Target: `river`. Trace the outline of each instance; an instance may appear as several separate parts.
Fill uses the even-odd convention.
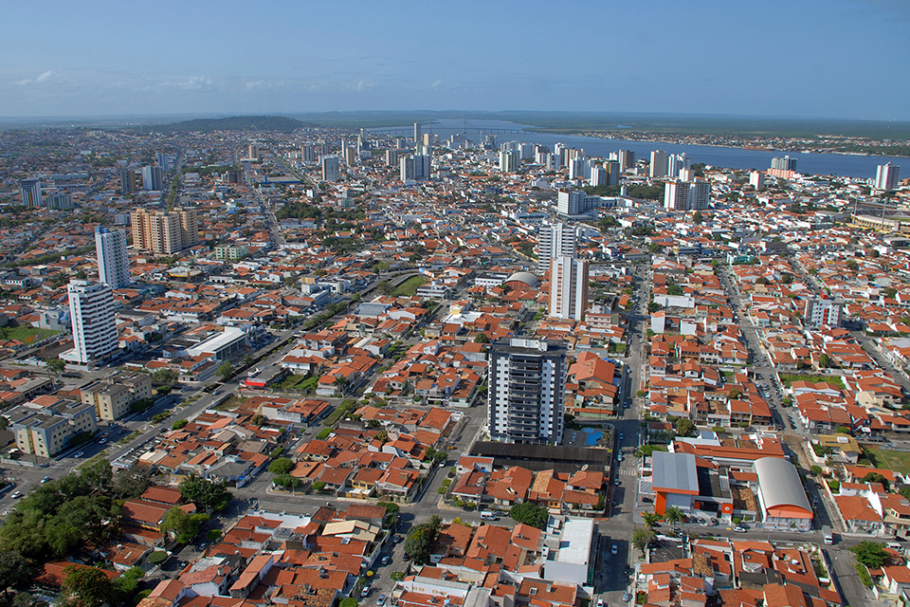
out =
[[[797,172],[808,174],[874,178],[877,165],[889,162],[899,166],[903,163],[910,166],[910,159],[897,157],[852,155],[750,150],[715,146],[678,144],[538,133],[537,132],[495,133],[497,144],[514,141],[544,145],[553,150],[556,143],[561,143],[570,148],[583,148],[588,157],[607,157],[610,153],[623,149],[634,151],[637,158],[649,158],[651,151],[660,150],[675,154],[686,153],[692,163],[703,163],[717,167],[764,170],[770,168],[772,158],[787,155],[797,159]],[[480,142],[490,129],[529,129],[534,127],[504,121],[443,119],[422,125],[422,131],[440,134],[440,139],[446,139],[456,133],[466,132],[471,141]],[[406,130],[411,138],[414,124],[395,128]],[[367,130],[378,132],[389,131],[389,128]]]

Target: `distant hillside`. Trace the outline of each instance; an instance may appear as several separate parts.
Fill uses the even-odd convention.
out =
[[[311,125],[295,119],[279,116],[237,116],[233,117],[206,119],[197,119],[166,124],[152,127],[154,130],[166,132],[176,132],[195,131],[210,132],[218,130],[251,130],[268,131],[291,132],[296,129]]]

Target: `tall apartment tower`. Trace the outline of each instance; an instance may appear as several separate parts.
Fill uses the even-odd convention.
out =
[[[702,181],[690,182],[675,180],[665,182],[664,206],[668,210],[681,211],[707,210],[710,194],[710,183]]]
[[[666,177],[668,174],[668,170],[669,158],[667,152],[660,150],[651,151],[650,160],[649,177],[654,178]]]
[[[27,207],[41,207],[43,202],[42,200],[41,183],[39,179],[25,179],[20,181],[20,185],[22,198],[22,204]]]
[[[551,263],[549,289],[549,316],[562,319],[579,321],[583,320],[588,304],[589,263],[585,260],[581,260],[566,256],[560,256],[552,259]]]
[[[790,158],[787,154],[782,158],[778,157],[772,158],[771,167],[772,169],[783,170],[796,171],[797,167],[797,158]]]
[[[96,226],[95,231],[96,254],[98,263],[99,281],[113,289],[118,289],[129,285],[130,279],[126,232],[119,230],[111,230],[102,226]]]
[[[687,154],[683,153],[679,154],[670,154],[668,158],[668,166],[667,175],[672,178],[678,178],[682,169],[688,169],[690,165],[690,160]]]
[[[836,301],[824,297],[820,298],[810,298],[806,300],[804,311],[804,321],[808,329],[819,329],[825,327],[838,327],[840,323],[841,304]]]
[[[520,163],[520,155],[516,150],[508,149],[499,151],[499,170],[503,173],[512,173],[518,170]]]
[[[511,338],[498,340],[491,345],[488,372],[488,425],[491,439],[511,443],[559,445],[562,440],[564,428],[565,392],[567,352],[565,343],[540,340]]]
[[[395,166],[399,164],[398,151],[395,149],[387,149],[385,152],[385,165],[391,167]]]
[[[74,345],[74,358],[80,363],[88,363],[103,358],[118,348],[113,293],[109,286],[75,279],[68,284],[68,293]]]
[[[431,157],[426,154],[417,154],[417,155],[406,157],[400,159],[400,180],[405,181],[422,180],[429,179],[431,168]]]
[[[139,181],[138,176],[135,172],[129,169],[124,169],[120,171],[120,188],[123,195],[137,192],[141,189],[141,185]]]
[[[563,223],[541,226],[539,233],[538,260],[538,273],[542,275],[550,269],[551,259],[562,256],[574,257],[576,252],[576,233],[573,227]]]
[[[750,184],[756,191],[764,189],[764,173],[757,171],[750,171]]]
[[[247,157],[251,160],[259,160],[259,149],[257,145],[253,144],[248,144],[248,155]]]
[[[172,168],[172,162],[173,158],[171,155],[164,153],[159,153],[157,156],[157,162],[159,167],[165,172]]]
[[[198,221],[195,209],[182,209],[172,213],[165,213],[160,211],[150,212],[141,209],[131,212],[133,241],[134,247],[138,249],[147,250],[159,255],[168,255],[198,243]]]
[[[887,191],[897,189],[900,178],[900,167],[889,162],[884,165],[878,165],[875,180],[875,188]]]
[[[331,155],[329,156],[323,156],[321,160],[321,164],[322,180],[328,182],[338,181],[340,177],[340,164],[338,156]]]
[[[422,139],[422,133],[421,126],[419,122],[414,122],[414,141],[415,145],[420,143]]]
[[[634,151],[628,150],[618,150],[618,159],[621,171],[634,167],[636,163],[635,155]]]
[[[143,189],[150,191],[161,191],[163,188],[163,172],[161,167],[153,166],[147,166],[142,168],[142,183]]]
[[[301,157],[301,161],[309,163],[315,162],[316,158],[315,151],[315,147],[311,144],[306,144],[300,147]]]
[[[198,218],[196,209],[190,208],[184,208],[176,211],[180,224],[180,231],[182,248],[185,248],[197,245],[199,242],[198,229]]]
[[[588,183],[592,186],[596,186],[607,185],[607,178],[608,176],[607,169],[603,167],[596,166],[591,168],[591,175]]]

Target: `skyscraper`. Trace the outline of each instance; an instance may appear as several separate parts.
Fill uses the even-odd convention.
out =
[[[666,177],[668,173],[668,155],[665,151],[659,150],[651,151],[649,175],[652,178]]]
[[[689,168],[690,162],[688,155],[684,153],[679,154],[670,154],[668,158],[668,166],[667,175],[671,178],[678,178],[681,170]]]
[[[22,198],[22,204],[27,207],[42,207],[42,201],[41,182],[37,179],[25,179],[20,181],[20,185]]]
[[[122,169],[120,172],[120,184],[121,194],[130,194],[136,192],[141,188],[136,173],[129,169]]]
[[[551,264],[549,288],[549,316],[559,318],[579,321],[583,320],[588,304],[589,263],[585,260],[581,260],[566,256],[553,257]]]
[[[597,187],[595,186],[607,185],[607,170],[603,167],[594,166],[591,170],[591,176],[589,180],[589,185]]]
[[[636,162],[635,157],[634,151],[626,150],[619,150],[618,155],[619,166],[621,171],[634,167]]]
[[[790,158],[787,154],[782,158],[778,157],[772,158],[771,167],[772,169],[783,170],[796,171],[797,167],[797,158]]]
[[[175,211],[179,219],[180,225],[181,247],[186,248],[199,244],[198,229],[198,218],[196,210],[192,208],[183,208]]]
[[[538,444],[561,444],[564,428],[565,393],[567,349],[564,343],[542,340],[512,338],[495,341],[490,350],[490,362],[488,370],[488,426],[492,440],[513,443]]]
[[[414,122],[414,139],[415,145],[421,142],[421,126],[419,122]]]
[[[96,253],[97,257],[100,282],[114,289],[128,286],[130,281],[128,252],[127,247],[127,240],[125,232],[118,230],[111,230],[102,226],[96,226],[95,233]]]
[[[166,255],[179,251],[184,248],[198,244],[198,221],[195,209],[180,209],[171,213],[167,213],[159,211],[150,212],[141,209],[131,212],[133,244],[136,249],[148,250],[160,255]]]
[[[146,166],[142,168],[142,183],[143,189],[150,191],[161,191],[163,188],[163,172],[161,167],[153,166]]]
[[[71,317],[74,346],[72,359],[83,364],[101,359],[116,350],[118,346],[113,294],[110,286],[75,279],[70,281],[68,288],[69,305]]]
[[[539,233],[538,260],[538,273],[542,275],[550,268],[551,259],[562,256],[574,257],[576,252],[576,233],[573,227],[563,223],[541,226]]]
[[[430,155],[422,154],[406,157],[400,159],[400,180],[405,181],[421,180],[430,179],[431,161]]]
[[[764,188],[764,173],[757,171],[750,171],[750,185],[752,185],[756,191],[760,190]]]
[[[707,210],[710,194],[710,184],[704,181],[690,182],[672,180],[665,183],[664,205],[667,210],[681,211]]]
[[[889,162],[884,165],[878,165],[875,180],[875,188],[887,191],[897,189],[900,178],[900,167]]]
[[[504,149],[499,152],[499,170],[503,173],[511,173],[516,171],[520,164],[520,155],[516,150],[508,149]]]
[[[340,177],[340,164],[338,156],[331,155],[329,156],[322,156],[321,163],[322,179],[323,181],[332,182],[337,181]]]

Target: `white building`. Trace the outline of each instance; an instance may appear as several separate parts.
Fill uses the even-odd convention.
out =
[[[554,517],[548,525],[547,534],[546,555],[544,559],[544,579],[572,583],[581,586],[589,585],[591,569],[594,564],[594,541],[596,537],[594,519],[567,518],[563,524],[557,526],[559,519]]]
[[[687,154],[682,153],[680,154],[670,154],[668,158],[668,168],[667,173],[670,178],[677,178],[679,175],[681,170],[690,168],[690,160]]]
[[[878,165],[875,180],[875,188],[882,190],[897,190],[900,178],[900,167],[892,164],[889,162],[884,165]]]
[[[564,319],[569,319],[579,321],[583,320],[588,304],[589,262],[566,256],[559,256],[552,259],[551,265],[549,289],[549,316]]]
[[[764,173],[757,171],[750,171],[750,185],[756,190],[760,190],[764,188]]]
[[[499,169],[501,173],[512,173],[518,170],[520,162],[520,156],[517,151],[510,149],[504,149],[499,152]]]
[[[667,152],[660,150],[651,151],[649,175],[652,178],[666,177],[668,173],[669,158]]]
[[[665,182],[664,206],[667,210],[682,211],[687,211],[704,210],[708,208],[708,204],[710,192],[710,184],[704,181],[688,182],[674,180]]]
[[[130,281],[129,264],[126,233],[120,230],[111,230],[102,226],[97,226],[95,230],[96,253],[97,257],[100,282],[114,289],[122,288],[129,285]]]
[[[331,155],[321,157],[321,164],[322,180],[328,182],[338,181],[340,177],[340,160],[338,156]]]
[[[150,191],[161,191],[163,188],[163,172],[161,167],[153,166],[146,166],[142,168],[142,179],[143,189]]]
[[[488,404],[488,426],[491,439],[504,442],[536,444],[561,444],[564,427],[566,369],[567,351],[564,343],[543,340],[510,338],[495,341],[490,349]]]
[[[62,359],[85,364],[103,358],[116,350],[118,346],[114,307],[113,291],[109,286],[75,279],[68,284],[68,294],[74,344],[74,349],[61,355]]]
[[[43,204],[42,198],[41,183],[39,179],[25,179],[20,181],[20,186],[22,198],[22,204],[27,207],[41,207]]]
[[[841,304],[833,300],[825,298],[811,298],[806,300],[804,311],[804,321],[807,327],[811,329],[818,329],[824,327],[835,327],[839,326],[840,320]]]
[[[539,233],[538,260],[538,271],[542,276],[550,267],[550,263],[553,258],[561,256],[575,257],[576,248],[576,234],[573,227],[563,223],[541,226]]]
[[[400,177],[401,181],[425,180],[430,178],[431,157],[426,154],[419,154],[400,159]]]

